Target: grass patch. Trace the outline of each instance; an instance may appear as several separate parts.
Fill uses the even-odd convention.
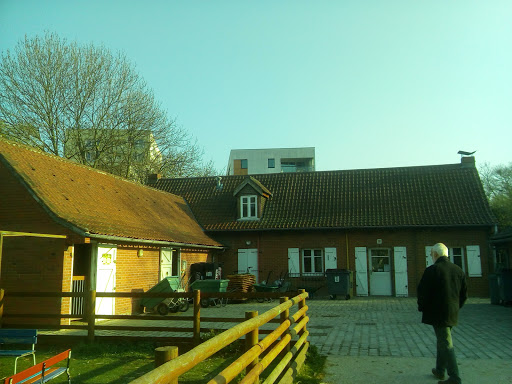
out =
[[[307,352],[305,362],[295,381],[298,384],[318,384],[322,383],[325,373],[326,356],[320,355],[316,346],[310,345]]]
[[[125,384],[137,378],[154,369],[154,350],[157,346],[152,342],[127,342],[114,343],[110,342],[81,343],[73,346],[70,368],[72,383],[77,384]],[[205,383],[214,377],[235,360],[243,350],[243,341],[238,341],[198,365],[193,369],[180,377],[180,383],[193,384]],[[304,366],[296,382],[303,384],[317,384],[321,382],[325,361],[325,357],[319,355],[317,350],[314,346],[310,346]],[[38,345],[36,349],[36,361],[40,362],[71,347],[67,346],[54,346]],[[14,357],[0,357],[0,379],[13,374],[14,362]],[[18,359],[18,373],[32,365],[32,357]],[[65,374],[51,381],[52,384],[67,383],[67,377]],[[202,339],[206,340],[215,336],[215,332],[203,335]]]

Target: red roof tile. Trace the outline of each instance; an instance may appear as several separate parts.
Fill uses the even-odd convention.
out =
[[[0,139],[0,161],[14,172],[49,210],[63,222],[90,234],[208,246],[220,246],[221,244],[207,236],[195,220],[191,211],[182,197],[150,188],[82,165],[76,164],[55,156],[43,153],[31,148]]]
[[[266,203],[261,219],[253,221],[237,220],[237,203],[233,193],[247,176],[223,176],[221,182],[223,186],[220,190],[216,188],[217,180],[213,177],[178,179],[159,179],[154,187],[185,197],[200,224],[208,231],[225,230],[247,230],[331,228],[414,227],[449,226],[490,226],[496,221],[489,208],[476,168],[465,164],[316,172],[251,175],[273,194]]]

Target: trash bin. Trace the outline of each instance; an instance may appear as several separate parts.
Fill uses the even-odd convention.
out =
[[[501,274],[499,273],[495,273],[493,274],[489,274],[488,278],[489,280],[489,286],[490,298],[491,304],[498,305],[501,303],[502,297],[500,284],[501,282]]]
[[[350,270],[342,269],[327,269],[326,272],[328,291],[331,299],[336,299],[337,295],[344,296],[346,300],[350,299],[351,295],[351,286],[350,282],[351,272]]]
[[[209,279],[205,280],[197,280],[193,282],[190,286],[190,290],[199,290],[203,292],[226,292],[229,281],[228,279],[223,280],[215,279]]]
[[[503,295],[502,299],[505,304],[511,303],[512,301],[512,269],[503,269],[501,272],[501,283],[502,295]]]
[[[197,280],[215,279],[215,270],[218,268],[217,263],[203,262],[191,264],[190,269],[191,274],[190,275],[190,284]]]

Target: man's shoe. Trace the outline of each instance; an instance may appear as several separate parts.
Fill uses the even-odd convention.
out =
[[[450,377],[449,379],[442,381],[438,381],[438,384],[460,384],[460,382]]]
[[[445,374],[440,372],[435,368],[432,368],[432,373],[436,378],[440,380],[444,380],[445,378]]]

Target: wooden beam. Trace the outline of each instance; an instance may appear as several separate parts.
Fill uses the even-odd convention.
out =
[[[1,231],[0,229],[0,234],[1,236],[10,237],[22,237],[26,236],[27,237],[34,237],[53,238],[65,238],[68,236],[64,235],[45,234],[37,233],[22,232],[8,231]]]

